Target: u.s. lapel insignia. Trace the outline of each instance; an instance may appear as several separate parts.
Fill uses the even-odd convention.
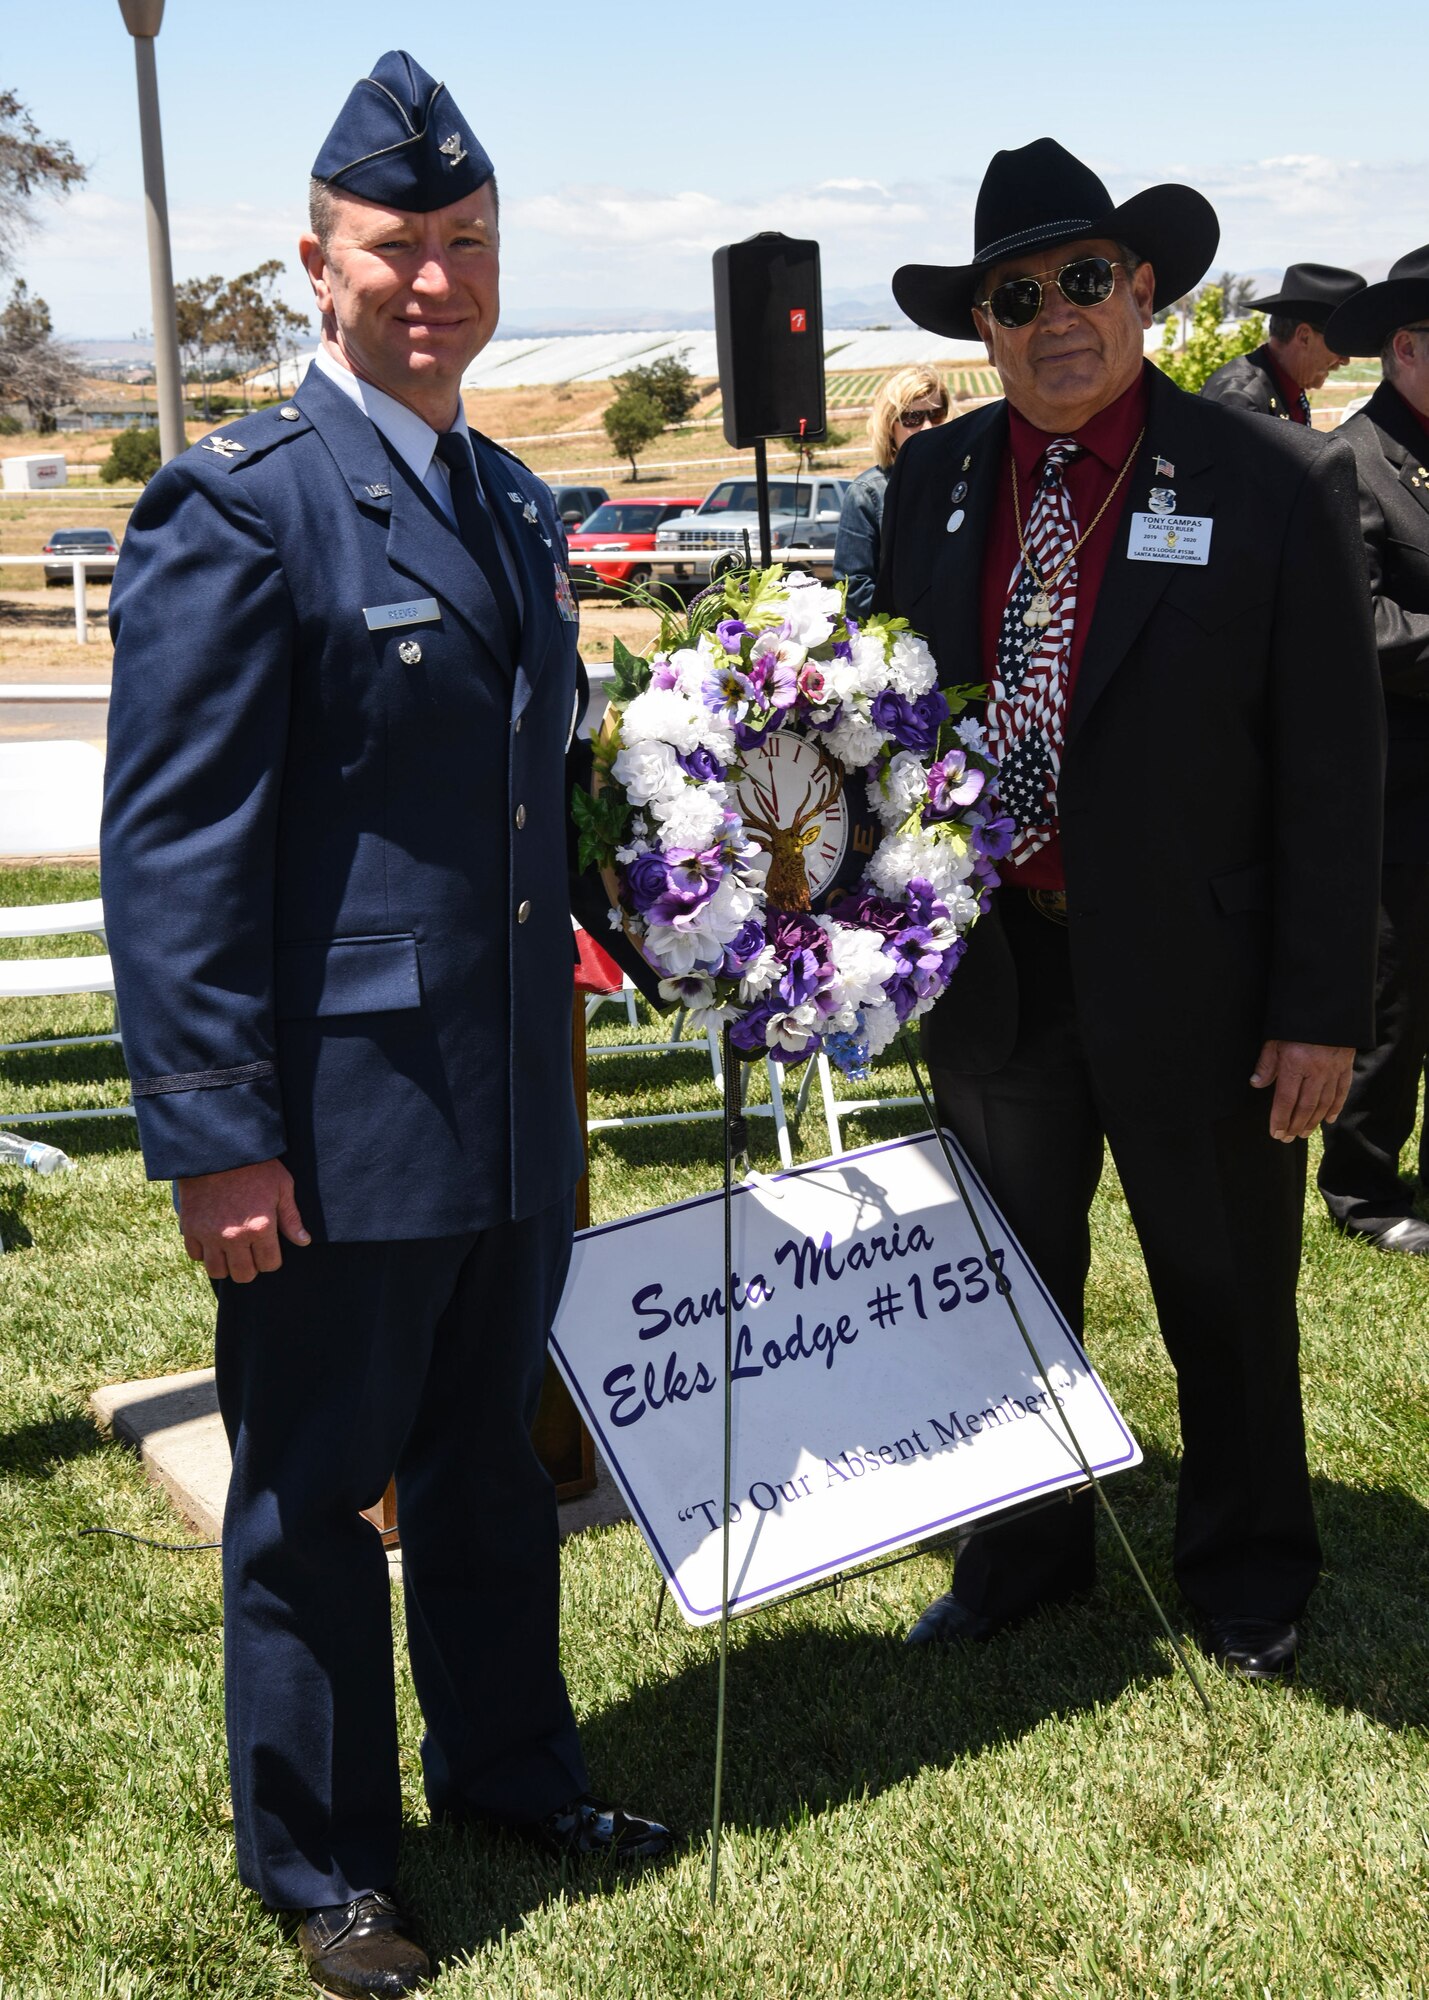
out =
[[[372,499],[391,498],[392,490],[389,484],[382,482],[367,483],[365,490]]]
[[[530,524],[534,526],[538,522],[539,512],[538,507],[534,501],[527,501],[522,508],[523,518]]]
[[[557,608],[562,619],[571,622],[579,622],[579,611],[572,590],[568,574],[559,563],[553,564],[555,583],[555,596]]]
[[[213,452],[226,460],[245,451],[247,446],[235,439],[224,437],[209,436],[202,440],[202,448]]]

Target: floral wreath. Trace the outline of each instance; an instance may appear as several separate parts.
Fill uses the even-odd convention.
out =
[[[660,977],[661,997],[686,1007],[699,1024],[727,1025],[739,1054],[795,1064],[822,1050],[848,1076],[859,1078],[905,1024],[926,1012],[941,995],[966,947],[966,933],[986,907],[1015,828],[996,803],[996,776],[979,722],[958,716],[979,687],[939,688],[933,655],[902,618],[847,616],[843,588],[776,567],[730,576],[691,605],[686,623],[666,615],[654,655],[641,659],[616,640],[612,699],[597,738],[591,790],[574,796],[582,866],[599,865],[611,900],[611,927],[624,929]],[[850,830],[862,811],[863,874],[811,891],[805,857],[831,812],[841,815],[848,875]],[[758,781],[777,732],[787,740],[777,748],[817,773],[788,826],[779,824]]]

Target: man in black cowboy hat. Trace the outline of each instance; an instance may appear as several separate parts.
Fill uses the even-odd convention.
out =
[[[1350,355],[1379,355],[1384,379],[1365,408],[1348,419],[1341,433],[1354,452],[1388,734],[1375,1043],[1358,1057],[1343,1115],[1326,1135],[1318,1186],[1336,1225],[1388,1251],[1429,1257],[1429,1224],[1413,1213],[1413,1187],[1399,1178],[1399,1158],[1414,1129],[1429,1038],[1429,251],[1429,244],[1397,261],[1386,280],[1362,291],[1335,312],[1326,337]],[[1427,1153],[1420,1150],[1421,1188]]]
[[[1364,278],[1352,271],[1314,263],[1291,264],[1277,295],[1252,301],[1254,309],[1269,316],[1267,341],[1249,354],[1235,357],[1209,377],[1200,392],[1206,399],[1307,426],[1312,423],[1308,391],[1322,387],[1329,373],[1345,364],[1346,357],[1328,345],[1325,330],[1334,309],[1364,289]]]
[[[1189,290],[1215,255],[1219,229],[1209,204],[1189,187],[1156,186],[1117,206],[1093,173],[1049,138],[994,158],[976,204],[976,255],[963,268],[903,267],[892,282],[902,308],[932,332],[985,339],[1007,399],[912,440],[890,479],[877,601],[927,635],[948,678],[987,680],[986,737],[998,764],[1002,885],[923,1036],[938,1101],[1074,1328],[1082,1328],[1091,1203],[1109,1143],[1138,1235],[1178,1383],[1183,1442],[1174,1567],[1214,1658],[1262,1679],[1293,1670],[1299,1617],[1321,1566],[1302,1432],[1295,1297],[1308,1133],[1337,1112],[1371,1022],[1382,722],[1349,453],[1294,426],[1252,425],[1177,389],[1142,357],[1154,309]],[[952,1588],[913,1628],[912,1643],[977,1641],[1093,1583],[1093,1512],[1087,1498],[975,1532],[958,1558]]]

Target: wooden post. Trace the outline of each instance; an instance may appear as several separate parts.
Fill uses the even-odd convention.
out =
[[[596,1483],[594,1444],[569,1393],[552,1362],[548,1359],[532,1438],[544,1466],[555,1482],[558,1502],[578,1497],[594,1490]],[[578,990],[573,997],[572,1065],[577,1109],[583,1140],[587,1115],[587,1071],[584,1000]],[[387,1547],[399,1544],[395,1483],[391,1482],[379,1504],[363,1513],[381,1533]],[[575,1189],[575,1225],[578,1230],[590,1225],[589,1173],[584,1171]]]

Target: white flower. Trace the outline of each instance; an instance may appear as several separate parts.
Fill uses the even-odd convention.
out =
[[[649,851],[649,843],[644,840],[637,840],[628,845],[617,848],[615,854],[616,861],[622,866],[628,867],[639,855]]]
[[[911,701],[936,686],[937,674],[933,657],[925,642],[915,634],[904,632],[898,634],[894,640],[887,666],[888,684]]]
[[[758,1000],[769,990],[779,975],[780,967],[776,953],[772,945],[766,945],[756,958],[746,968],[739,985],[739,999],[746,1004]]]
[[[721,649],[717,650],[709,643],[707,635],[701,634],[696,646],[680,648],[668,657],[669,664],[676,674],[679,691],[694,703],[701,703],[703,687],[711,666],[724,657]]]
[[[687,753],[696,748],[700,741],[705,719],[701,706],[679,690],[650,687],[631,701],[620,716],[620,731],[623,744],[628,748],[652,741],[669,744],[678,752]]]
[[[888,737],[854,709],[846,706],[839,721],[823,735],[823,746],[849,770],[860,768],[871,762],[888,741]]]
[[[986,754],[986,733],[983,724],[972,716],[965,716],[954,724],[956,733],[965,747],[978,754]]]
[[[672,796],[655,798],[651,807],[653,815],[660,823],[660,843],[663,848],[688,848],[700,853],[713,844],[723,830],[724,818],[724,787],[686,784],[682,790]]]
[[[790,1052],[800,1052],[822,1024],[818,1008],[811,1004],[804,1004],[771,1015],[766,1023],[765,1032],[766,1045],[771,1049],[780,1048]]]
[[[693,974],[681,979],[661,979],[659,986],[660,996],[667,1001],[685,1008],[696,1026],[702,1025],[702,1016],[715,1008],[715,991],[712,981],[706,976]]]
[[[971,872],[972,858],[955,840],[944,838],[930,831],[919,828],[886,837],[868,864],[868,878],[891,900],[902,900],[910,881],[918,877],[928,881],[937,895],[951,908],[963,884]]]
[[[883,938],[874,931],[855,928],[822,918],[821,926],[830,937],[831,954],[847,1006],[854,1009],[871,1003],[881,1003],[884,998],[886,981],[892,969],[890,962],[882,949]]]
[[[796,570],[785,581],[787,593],[783,621],[788,628],[788,636],[807,650],[823,644],[832,635],[835,617],[842,611],[842,594],[837,589],[824,585]]]
[[[891,684],[883,634],[877,631],[859,633],[852,643],[852,660],[851,665],[854,687],[871,699]]]
[[[723,959],[723,946],[698,924],[681,919],[675,925],[651,925],[646,932],[645,951],[655,964],[671,975],[689,974],[701,968],[714,971]]]
[[[632,804],[645,805],[656,799],[670,797],[687,787],[686,775],[679,765],[673,748],[666,742],[650,741],[623,747],[612,763],[612,775],[623,788]]]
[[[607,913],[607,919],[608,927],[613,931],[620,931],[623,927],[623,917],[618,909],[611,907]]]
[[[898,1035],[900,1025],[896,1010],[891,1002],[867,1007],[864,1011],[864,1036],[871,1057],[881,1054]]]
[[[890,760],[880,779],[870,781],[867,788],[869,804],[887,830],[893,830],[927,799],[927,774],[920,760],[912,751],[898,751]]]

